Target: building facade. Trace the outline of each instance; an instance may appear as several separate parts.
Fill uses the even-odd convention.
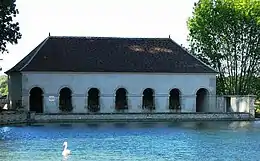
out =
[[[58,113],[62,112],[83,113],[114,113],[120,112],[129,113],[152,112],[219,112],[216,106],[216,72],[197,59],[170,39],[146,38],[100,38],[78,37],[48,37],[21,61],[5,73],[9,75],[9,95],[11,106],[15,107],[20,106],[29,111],[34,111],[38,113]]]

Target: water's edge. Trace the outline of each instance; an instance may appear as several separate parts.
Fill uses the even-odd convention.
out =
[[[257,120],[248,113],[132,113],[126,114],[118,113],[88,114],[83,114],[85,113],[77,114],[66,113],[64,114],[60,113],[56,114],[40,114],[20,112],[18,113],[10,113],[0,114],[0,125],[19,124],[25,124],[30,123],[28,124],[39,123],[55,123],[66,122],[70,123],[77,122],[169,122],[202,121],[254,121]]]

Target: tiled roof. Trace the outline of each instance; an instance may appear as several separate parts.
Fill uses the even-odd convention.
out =
[[[44,71],[67,72],[144,72],[167,73],[216,73],[216,71],[207,66],[189,53],[169,38],[127,38],[93,37],[58,37],[50,36],[41,43],[23,59],[12,68],[6,72],[7,74],[11,72],[30,71]]]

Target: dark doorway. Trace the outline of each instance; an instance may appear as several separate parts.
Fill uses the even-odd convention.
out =
[[[116,91],[115,104],[117,110],[128,109],[128,105],[127,94],[127,90],[123,88],[120,88]]]
[[[72,92],[68,87],[64,87],[66,88],[62,88],[60,91],[59,96],[59,107],[61,111],[71,112],[73,108],[72,105]]]
[[[142,105],[143,104],[142,106],[143,108],[152,110],[155,109],[154,96],[154,90],[150,88],[148,88],[144,90],[143,93],[143,101]]]
[[[204,88],[202,88],[198,90],[196,94],[196,112],[207,112],[208,107],[209,109],[208,104],[208,90]]]
[[[231,97],[227,96],[225,98],[224,96],[226,103],[226,112],[232,112],[231,107]]]
[[[91,112],[96,112],[100,111],[100,107],[99,98],[100,93],[98,89],[96,88],[91,88],[88,92],[88,110]]]
[[[31,89],[30,92],[29,101],[30,111],[32,111],[38,113],[43,113],[43,93],[42,89],[38,87],[35,87]]]
[[[179,112],[181,109],[180,94],[180,93],[179,89],[174,88],[174,90],[173,88],[170,92],[169,101],[169,109],[175,111],[175,112]]]

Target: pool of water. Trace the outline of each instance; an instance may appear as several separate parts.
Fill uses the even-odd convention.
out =
[[[250,160],[255,161],[260,159],[260,121],[253,122],[206,122],[202,123],[198,122],[166,123],[84,123],[62,124],[49,124],[10,126],[0,126],[0,161],[57,161],[61,160],[74,161],[137,161],[190,161],[194,160],[205,161],[220,161],[225,160],[229,161]],[[68,147],[71,151],[71,155],[66,158],[61,157],[63,141],[68,141]]]

